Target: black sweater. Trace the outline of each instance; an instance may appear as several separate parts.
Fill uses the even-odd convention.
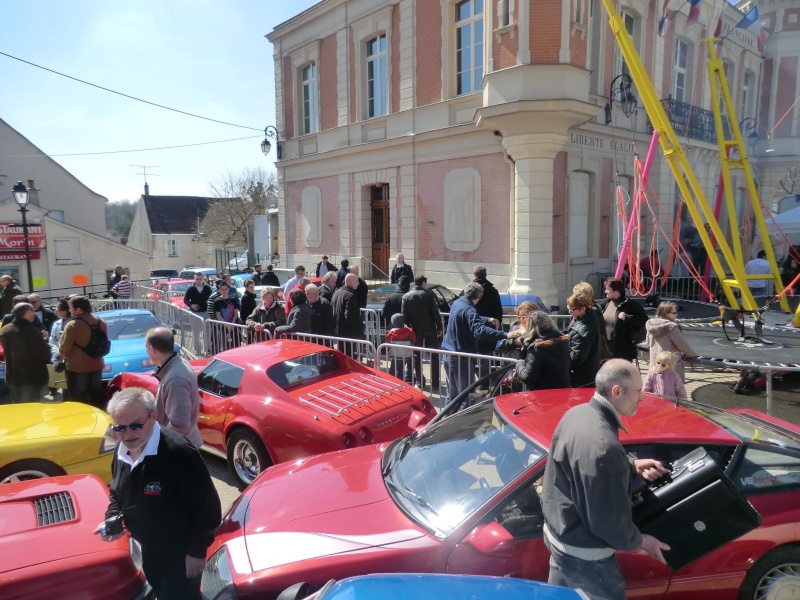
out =
[[[201,454],[181,435],[161,427],[157,455],[145,457],[133,470],[115,456],[112,465],[112,480],[110,486],[110,503],[105,518],[123,513],[126,530],[141,544],[145,552],[167,551],[205,558],[207,549],[213,541],[215,531],[221,520],[221,507],[219,498]]]

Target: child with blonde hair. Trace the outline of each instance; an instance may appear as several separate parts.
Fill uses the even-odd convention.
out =
[[[679,373],[674,368],[679,358],[678,354],[667,351],[661,351],[657,356],[655,362],[648,373],[643,386],[643,391],[652,393],[670,400],[680,401],[689,399],[682,379]]]

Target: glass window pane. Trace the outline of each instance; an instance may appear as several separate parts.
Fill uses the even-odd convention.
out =
[[[471,4],[471,0],[466,0],[456,5],[456,21],[460,21],[468,18],[472,15],[470,14]]]
[[[482,14],[483,12],[483,0],[474,0],[474,13],[475,15]]]

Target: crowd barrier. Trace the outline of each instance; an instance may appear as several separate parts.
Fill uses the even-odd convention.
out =
[[[370,340],[360,340],[306,333],[289,333],[280,335],[280,339],[287,339],[300,340],[318,344],[336,349],[357,361],[369,366],[375,366],[376,351],[375,346]]]

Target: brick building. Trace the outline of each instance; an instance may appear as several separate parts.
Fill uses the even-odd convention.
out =
[[[614,268],[621,239],[614,184],[632,192],[634,151],[645,154],[651,138],[646,113],[629,100],[638,95],[636,86],[625,88],[627,70],[599,0],[324,0],[275,28],[267,37],[274,45],[277,128],[282,134],[278,204],[284,266],[310,262],[323,253],[355,259],[369,275],[370,263],[387,272],[395,252],[403,252],[415,271],[456,289],[464,285],[474,264],[483,263],[500,291],[540,294],[547,303],[562,305],[574,282]],[[676,2],[665,36],[657,33],[664,0],[630,0],[621,5],[622,17],[679,136],[691,147],[691,160],[709,198],[716,193],[719,163],[702,39],[711,35],[722,12],[723,33],[731,31],[743,14],[721,0],[702,0],[699,23],[687,26],[689,4]],[[738,117],[747,124],[773,118],[758,111],[759,81],[766,85],[756,34],[736,29],[721,47]],[[667,161],[658,160],[651,175],[652,188],[670,221],[679,198]],[[764,127],[757,124],[745,132],[762,134],[754,148],[757,161],[767,157]],[[779,14],[790,13],[791,2],[761,0]]]

